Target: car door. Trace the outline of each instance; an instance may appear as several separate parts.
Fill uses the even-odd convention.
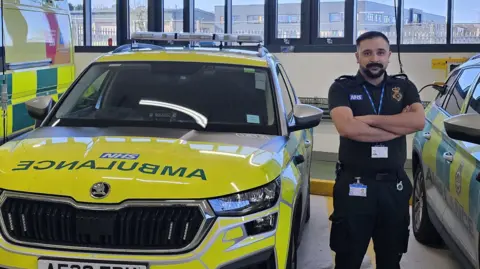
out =
[[[474,250],[472,251],[478,260],[479,254],[479,231],[477,227],[479,227],[480,211],[480,145],[461,141],[457,141],[461,148],[461,152],[465,155],[465,162],[472,171],[469,175],[469,171],[461,171],[459,175],[462,179],[460,189],[461,194],[468,190],[469,193],[467,201],[468,208],[464,208],[468,218],[464,218],[467,229],[468,234],[470,234],[471,245],[473,245]],[[469,99],[468,105],[466,109],[466,114],[480,114],[480,75],[473,90],[472,96]],[[475,263],[480,265],[480,261],[476,260]]]
[[[470,213],[470,185],[472,176],[477,168],[476,161],[472,159],[471,150],[479,145],[451,139],[446,133],[442,121],[439,126],[442,131],[442,136],[443,140],[438,147],[437,156],[437,167],[438,175],[445,186],[444,199],[446,202],[446,207],[442,219],[444,225],[447,231],[453,238],[455,242],[472,262],[476,263],[477,259],[477,250],[478,240]],[[471,94],[477,83],[480,72],[480,67],[472,67],[463,69],[458,79],[452,88],[450,97],[446,101],[443,106],[442,113],[448,118],[465,113],[469,105],[468,99],[469,93]]]
[[[289,139],[292,143],[292,147],[296,147],[296,155],[302,157],[303,161],[297,166],[300,174],[301,174],[302,183],[310,179],[307,171],[310,156],[307,150],[307,146],[309,147],[311,143],[307,138],[307,130],[299,130],[291,133]],[[289,113],[287,116],[287,123],[294,123],[293,114],[293,108],[297,102],[297,98],[286,73],[280,64],[278,64],[278,77],[281,87],[282,85],[283,98],[285,105],[288,109]],[[306,184],[302,184],[303,190],[305,194],[306,188]]]
[[[442,167],[437,167],[437,163],[443,163],[443,159],[439,159],[437,152],[443,140],[443,121],[446,117],[442,107],[445,102],[449,98],[452,93],[453,86],[454,86],[460,73],[460,69],[452,72],[447,80],[445,87],[446,91],[444,95],[437,97],[433,104],[426,110],[426,121],[424,129],[420,135],[416,137],[420,145],[423,173],[425,176],[425,186],[427,203],[433,211],[434,214],[440,219],[443,214],[446,207],[446,202],[444,194],[447,186],[445,181],[442,181]]]
[[[300,145],[303,151],[303,155],[305,159],[305,165],[303,166],[304,180],[310,180],[310,173],[309,175],[310,168],[313,149],[313,128],[310,129],[298,131],[301,135]],[[286,84],[289,95],[292,101],[293,106],[299,102],[296,93],[287,73],[281,64],[278,64]]]
[[[306,134],[306,130],[299,130],[294,132],[289,133],[289,136],[287,144],[287,149],[293,160],[299,162],[295,166],[294,173],[298,173],[297,178],[301,181],[297,183],[303,194],[302,205],[303,210],[308,197],[308,184],[309,176],[307,172],[307,157],[308,159],[307,150],[305,146]],[[283,72],[280,64],[277,64],[276,69],[279,83],[282,90],[282,97],[286,113],[285,115],[287,124],[292,124],[294,120],[293,117],[293,109],[296,102],[296,98],[291,86],[291,85],[285,72]],[[303,157],[303,161],[300,161]]]

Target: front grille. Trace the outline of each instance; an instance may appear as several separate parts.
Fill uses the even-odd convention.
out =
[[[181,250],[189,246],[199,233],[205,218],[200,207],[195,205],[165,205],[143,206],[133,205],[113,210],[94,210],[77,208],[70,204],[50,201],[39,201],[17,197],[7,197],[1,207],[4,228],[10,237],[19,242],[29,244],[35,244],[115,250]]]

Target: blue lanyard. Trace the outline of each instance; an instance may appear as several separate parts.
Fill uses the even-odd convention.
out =
[[[375,105],[371,96],[369,92],[365,86],[363,86],[364,90],[369,98],[370,101],[372,106],[375,113],[375,114],[380,115],[381,110],[383,102],[383,98],[384,94],[385,85],[383,85],[380,100],[378,109],[378,113],[377,110],[375,107]]]

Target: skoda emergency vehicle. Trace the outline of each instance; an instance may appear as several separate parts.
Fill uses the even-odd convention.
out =
[[[256,51],[225,49],[227,48],[171,47],[155,45],[148,42],[209,41],[220,43],[262,43],[261,37],[248,35],[232,35],[140,32],[133,35],[134,41],[98,58],[85,69],[56,103],[50,96],[41,96],[27,102],[26,107],[32,118],[38,121],[38,128],[4,144],[0,149],[0,267],[34,269],[157,269],[296,268],[296,250],[301,240],[302,230],[310,215],[309,183],[313,143],[313,130],[321,121],[323,110],[299,102],[292,84],[279,60],[260,45]]]

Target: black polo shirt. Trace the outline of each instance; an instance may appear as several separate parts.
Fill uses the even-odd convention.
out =
[[[377,86],[371,84],[364,79],[359,71],[356,76],[342,76],[335,80],[329,90],[328,100],[330,111],[336,107],[341,106],[347,106],[351,108],[354,116],[359,116],[376,114],[369,98],[364,89],[366,87],[378,112],[379,104],[383,85],[385,87],[382,108],[381,106],[380,115],[392,115],[400,113],[406,106],[421,101],[416,86],[404,75],[388,76],[386,73],[384,81]],[[339,157],[339,161],[344,164],[363,170],[375,171],[379,172],[403,168],[406,160],[406,136],[402,136],[391,141],[381,142],[381,145],[388,146],[388,158],[371,158],[372,147],[379,143],[358,142],[344,137],[340,137]]]

